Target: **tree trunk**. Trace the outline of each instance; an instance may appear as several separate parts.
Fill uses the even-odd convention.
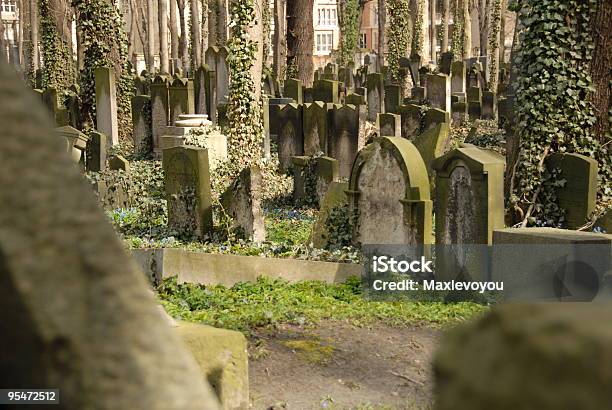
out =
[[[310,87],[313,82],[314,66],[313,59],[314,37],[313,14],[313,8],[314,0],[287,0],[287,66],[290,67],[294,66],[297,71],[297,76],[305,87]]]
[[[472,26],[471,13],[470,0],[462,0],[464,10],[463,11],[464,24],[463,35],[463,59],[471,58],[473,53],[472,52]]]
[[[38,13],[37,0],[30,0],[30,27],[31,31],[30,35],[31,41],[31,61],[32,75],[35,76],[36,72],[40,67],[39,46],[39,32]]]
[[[194,72],[196,68],[200,66],[202,62],[201,45],[201,33],[200,16],[198,0],[190,0],[191,43],[191,48],[192,54],[191,59],[192,65],[192,69]]]
[[[442,32],[442,36],[441,53],[447,52],[449,48],[449,29],[448,31],[449,26],[450,6],[450,0],[442,0],[442,8],[443,6],[442,15],[441,28]]]
[[[479,11],[479,19],[480,27],[479,25],[480,43],[480,56],[486,56],[488,53],[489,26],[490,6],[491,0],[480,0]]]
[[[507,0],[501,0],[501,8],[500,31],[500,41],[499,46],[500,44],[499,53],[499,63],[501,64],[505,62],[505,54],[506,32],[506,24],[507,4]]]
[[[220,46],[226,46],[228,39],[228,29],[229,25],[228,12],[229,14],[228,5],[228,0],[216,0],[217,4],[217,25],[216,29],[217,33],[217,44]]]
[[[386,35],[386,0],[378,0],[378,46],[377,55],[378,53],[377,65],[378,71],[381,72],[382,68],[385,64],[385,57]]]
[[[170,0],[170,27],[171,49],[171,57],[174,64],[178,61],[179,57],[179,38],[178,29],[177,8],[177,4],[176,0]]]
[[[163,74],[169,74],[170,72],[169,54],[168,41],[168,0],[158,0],[158,9],[159,31],[160,39],[159,43],[160,57],[160,72]]]
[[[257,49],[255,53],[255,58],[254,63],[250,70],[252,79],[253,79],[255,90],[254,96],[256,101],[259,101],[261,94],[261,86],[263,74],[264,54],[264,40],[263,36],[264,32],[263,19],[263,9],[264,5],[267,5],[267,0],[254,0],[255,6],[255,17],[253,22],[250,26],[248,32],[250,41],[255,42]]]
[[[592,23],[592,29],[595,46],[591,63],[591,74],[595,91],[590,97],[595,109],[596,122],[592,130],[595,137],[602,143],[606,143],[606,138],[609,146],[610,137],[605,134],[610,132],[611,125],[609,121],[610,111],[612,108],[612,95],[610,87],[612,79],[611,75],[612,59],[612,3],[608,0],[598,0],[596,15]]]
[[[436,15],[436,0],[429,0],[429,24],[430,46],[430,58],[434,65],[437,61],[437,38]]]
[[[287,20],[286,17],[286,6],[287,0],[274,0],[274,22],[275,28],[273,42],[273,68],[276,79],[281,80],[285,77],[287,56],[286,27]]]
[[[186,71],[189,67],[189,57],[188,38],[186,16],[186,5],[185,0],[177,0],[179,15],[179,21],[181,33],[179,45],[179,52],[183,67]]]
[[[208,22],[209,8],[209,4],[207,0],[202,0],[201,7],[201,65],[205,64],[205,58],[206,52],[209,47],[209,33]]]
[[[1,19],[0,22],[0,62],[4,63],[8,63],[8,55],[6,51],[5,34],[5,28],[4,23]]]
[[[147,69],[151,74],[155,74],[155,34],[157,23],[155,18],[154,5],[154,0],[147,0],[147,51],[148,49],[147,58]]]
[[[499,56],[500,40],[502,36],[500,28],[501,24],[502,0],[492,0],[490,6],[491,14],[489,18],[490,25],[489,32],[490,37],[489,40],[490,53],[488,55],[489,82],[488,87],[490,91],[497,92],[499,73]]]

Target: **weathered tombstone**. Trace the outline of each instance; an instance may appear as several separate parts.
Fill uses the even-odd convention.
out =
[[[551,303],[539,303],[525,304],[514,303],[495,306],[481,318],[457,327],[444,336],[433,363],[436,389],[436,410],[487,410],[493,408],[497,410],[534,409],[545,410],[574,409],[603,409],[609,405],[609,394],[612,384],[605,371],[612,366],[612,342],[608,325],[612,319],[612,315],[608,304],[577,303],[573,304]]]
[[[385,112],[385,105],[384,107],[385,100],[384,77],[381,73],[372,73],[367,75],[367,97],[368,115],[367,120],[371,122],[376,122],[377,114]]]
[[[410,140],[420,133],[422,125],[422,117],[423,107],[418,105],[408,104],[399,108],[399,113],[401,117],[401,135],[402,137]]]
[[[294,178],[294,187],[293,198],[295,203],[306,203],[311,205],[320,206],[327,191],[331,183],[339,179],[339,172],[338,161],[332,158],[323,156],[317,157],[296,156],[291,158]]]
[[[207,109],[207,114],[210,120],[214,125],[218,125],[218,96],[216,86],[216,72],[212,71],[207,72],[206,84],[207,100],[208,104]]]
[[[297,104],[303,104],[303,89],[302,85],[301,80],[297,79],[286,79],[284,87],[284,97],[288,98],[292,98]]]
[[[169,100],[168,77],[159,75],[154,78],[150,87],[151,93],[151,118],[153,141],[153,145],[154,149],[159,150],[160,144],[160,137],[165,134],[166,127],[170,124],[168,123],[169,115]]]
[[[467,104],[464,102],[454,102],[451,107],[452,111],[451,115],[452,119],[452,124],[456,126],[460,126],[468,122],[467,108]]]
[[[414,145],[420,153],[427,169],[427,171],[433,183],[434,172],[431,166],[434,159],[442,156],[448,150],[450,143],[450,129],[448,123],[441,123],[413,139]]]
[[[330,103],[337,104],[339,101],[339,84],[337,81],[329,80],[320,80],[315,83],[313,89],[313,101],[321,101],[326,103]]]
[[[341,105],[335,105],[333,111],[333,115],[332,119],[333,127],[333,131],[328,141],[329,156],[339,161],[339,170],[341,178],[349,178],[351,171],[353,162],[361,148],[365,143],[360,137],[360,130],[361,126],[365,121],[365,114],[363,106]]]
[[[451,75],[451,67],[453,62],[454,54],[451,52],[443,52],[440,57],[440,67],[439,69],[441,73],[447,75]]]
[[[169,88],[169,101],[170,115],[169,124],[172,125],[178,120],[179,115],[184,114],[195,114],[194,97],[194,88],[193,81],[181,78],[175,78],[172,82]]]
[[[429,74],[427,77],[427,97],[430,102],[432,107],[442,109],[449,113],[451,112],[451,85],[449,76],[442,74]]]
[[[304,155],[311,156],[321,153],[327,154],[328,148],[328,132],[329,113],[327,104],[319,101],[310,104],[305,104],[303,110]]]
[[[454,61],[451,66],[451,93],[466,93],[466,82],[465,80],[466,76],[466,72],[465,63],[462,61]]]
[[[348,192],[350,207],[350,214],[355,220],[353,237],[355,242],[362,245],[373,244],[397,244],[412,246],[430,244],[432,240],[432,205],[429,182],[425,165],[416,147],[408,140],[397,137],[380,137],[360,151],[352,169]]]
[[[420,77],[419,70],[421,66],[421,57],[418,55],[412,55],[409,60],[409,67],[412,78],[413,84],[415,86],[420,84]]]
[[[416,86],[412,88],[411,93],[411,97],[413,101],[415,101],[419,102],[425,100],[427,97],[427,89],[424,87],[420,86]]]
[[[180,235],[204,239],[211,231],[213,227],[212,210],[212,202],[208,153],[206,149],[189,146],[181,146],[163,150],[163,161],[166,195],[168,206],[168,225]]]
[[[343,67],[339,68],[338,76],[338,80],[343,83],[345,84],[346,89],[350,91],[354,89],[355,85],[353,73],[352,69],[351,69],[347,67]]]
[[[314,101],[314,97],[313,88],[311,87],[306,87],[304,88],[303,89],[303,102],[306,103],[313,103]]]
[[[359,106],[357,105],[364,105],[366,104],[366,100],[364,96],[359,94],[348,94],[345,99],[345,103],[347,104]]]
[[[256,165],[243,169],[239,176],[225,192],[221,197],[220,201],[225,213],[232,217],[232,229],[239,229],[246,239],[256,242],[265,242],[266,234],[264,220],[264,213],[262,207],[262,187],[263,181],[260,169]]]
[[[208,74],[211,70],[207,65],[201,65],[196,71],[194,75],[194,80],[193,84],[194,90],[194,106],[196,114],[209,114],[209,108],[207,88]]]
[[[595,208],[597,193],[597,184],[598,164],[596,160],[579,154],[571,153],[557,153],[548,157],[546,161],[546,166],[550,172],[559,171],[558,179],[565,180],[564,186],[555,187],[558,205],[566,211],[565,220],[569,229],[578,229],[586,224]]]
[[[473,245],[492,245],[493,231],[504,227],[504,176],[505,160],[501,155],[474,147],[465,147],[456,149],[432,161],[432,168],[436,171],[435,190],[435,232],[437,249],[436,280],[486,281],[488,277],[486,247]]]
[[[331,232],[330,221],[335,215],[333,214],[340,212],[344,209],[348,208],[348,199],[346,193],[348,189],[348,183],[344,182],[332,182],[329,187],[323,199],[320,204],[320,210],[314,225],[310,240],[314,248],[321,249],[328,249],[331,245],[330,236],[335,232]]]
[[[64,139],[66,150],[73,162],[85,165],[86,154],[86,150],[88,142],[88,136],[76,129],[70,126],[65,126],[53,129],[53,134]]]
[[[280,123],[277,140],[279,161],[282,170],[288,170],[291,165],[291,156],[298,156],[303,154],[304,146],[303,125],[302,112],[303,106],[292,103],[283,106],[278,114]]]
[[[384,114],[378,114],[377,123],[377,128],[380,136],[398,137],[401,136],[401,116],[397,114],[386,113]]]
[[[107,136],[97,131],[92,131],[90,134],[90,138],[87,145],[87,154],[86,169],[89,171],[103,171],[106,169],[107,143]]]
[[[118,155],[113,155],[108,158],[108,162],[109,168],[110,170],[121,171],[125,171],[125,172],[129,171],[130,167],[129,161],[124,157],[120,155],[116,154]]]
[[[42,100],[53,120],[56,121],[57,114],[61,107],[59,96],[57,90],[53,87],[49,87],[44,89],[42,93]]]
[[[398,85],[389,85],[385,87],[385,112],[390,113],[398,113],[399,106],[403,103],[403,88]]]
[[[110,146],[118,144],[119,140],[119,135],[117,111],[117,103],[115,77],[114,71],[107,67],[97,67],[94,72],[95,79],[96,119],[97,129],[109,137]]]
[[[152,152],[153,148],[151,106],[151,100],[150,96],[138,95],[132,98],[131,106],[132,111],[133,138],[135,154],[138,156],[147,156]]]
[[[497,112],[497,95],[493,92],[485,90],[482,96],[482,119],[491,120],[497,120],[498,113]]]
[[[80,93],[78,85],[71,85],[69,92],[65,94],[65,103],[69,118],[69,125],[77,129],[83,129],[83,122],[81,116],[81,100],[79,94]]]
[[[446,123],[449,127],[451,123],[450,120],[450,113],[441,109],[433,108],[427,110],[424,116],[423,121],[423,132],[428,131],[434,127],[439,124]]]
[[[182,345],[179,336],[172,330],[136,264],[125,254],[125,247],[106,218],[87,183],[63,151],[63,142],[55,138],[43,138],[51,133],[48,117],[7,65],[1,65],[0,76],[0,202],[11,205],[14,212],[0,212],[0,308],[3,314],[0,324],[0,385],[20,389],[51,386],[61,392],[59,408],[68,409],[105,408],[167,410],[216,409],[220,408],[214,393],[199,371],[195,361]]]
[[[149,84],[150,86],[149,82],[145,76],[141,75],[142,76],[135,76],[134,79],[134,86],[135,92],[133,93],[137,96],[138,95],[149,95],[150,93]]]

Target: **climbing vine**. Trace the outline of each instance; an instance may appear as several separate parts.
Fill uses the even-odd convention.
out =
[[[401,79],[399,62],[400,58],[406,56],[411,41],[410,22],[410,0],[387,0],[387,9],[389,17],[389,23],[387,27],[387,39],[388,51],[387,62],[392,80],[399,84]]]
[[[100,67],[109,67],[114,71],[116,80],[119,135],[121,139],[131,138],[132,134],[131,109],[131,99],[134,89],[133,79],[131,75],[131,66],[128,60],[128,39],[123,29],[122,16],[114,3],[103,0],[73,0],[72,4],[79,16],[79,27],[84,47],[84,61],[83,68],[80,74],[80,95],[82,103],[81,110],[83,120],[86,127],[92,127],[95,123],[95,84],[94,71]]]
[[[602,146],[591,136],[590,129],[595,120],[594,111],[588,97],[593,90],[592,83],[589,73],[589,64],[592,57],[593,41],[591,37],[590,22],[596,6],[596,0],[526,0],[518,4],[512,4],[512,9],[519,12],[522,27],[516,64],[518,70],[516,114],[516,131],[521,142],[517,165],[512,181],[513,194],[510,200],[523,226],[530,225],[554,226],[563,225],[564,211],[556,204],[555,187],[564,184],[552,173],[546,172],[545,161],[549,155],[559,152],[573,152],[597,159],[599,164],[599,198],[604,200],[612,195],[611,147]]]
[[[501,0],[493,0],[491,7],[490,27],[489,36],[489,52],[488,65],[490,81],[488,87],[492,92],[497,92],[499,72],[499,59],[500,35],[501,13]]]
[[[249,38],[249,27],[254,23],[256,15],[253,0],[244,0],[242,1],[231,1],[230,8],[232,36],[229,42],[229,54],[228,61],[230,74],[228,117],[229,121],[228,142],[230,162],[235,166],[238,171],[248,165],[258,161],[262,156],[263,128],[261,103],[255,96],[255,82],[261,79],[253,79],[251,75],[251,69],[255,63],[258,44]]]
[[[425,4],[425,0],[416,0],[416,13],[414,21],[413,32],[414,32],[412,40],[411,54],[414,56],[417,55],[422,56],[424,44],[424,22]]]
[[[66,90],[75,80],[76,67],[74,61],[73,55],[68,43],[62,39],[56,25],[53,17],[54,13],[50,6],[50,0],[39,0],[39,15],[41,40],[41,49],[43,61],[43,65],[42,84],[43,88],[53,87],[60,93]]]
[[[268,61],[271,54],[271,23],[270,25],[271,17],[270,8],[267,1],[263,1],[262,4],[263,35],[263,61],[264,67],[268,67]]]
[[[340,38],[339,63],[344,66],[348,66],[349,63],[353,61],[353,57],[358,45],[360,27],[359,24],[359,0],[345,0],[345,5],[344,14],[340,29]]]

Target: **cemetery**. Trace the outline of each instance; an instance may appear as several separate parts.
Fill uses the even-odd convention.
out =
[[[612,286],[612,78],[612,7],[605,1],[527,1],[344,0],[321,6],[317,0],[166,0],[92,1],[40,0],[18,11],[22,46],[13,46],[0,19],[0,167],[0,308],[1,312],[0,389],[57,389],[59,408],[72,409],[518,409],[597,409],[609,407]],[[396,270],[380,277],[371,260],[383,254],[418,260],[436,268],[407,277]],[[423,282],[411,291],[377,293],[373,279]],[[322,19],[337,27],[338,40],[326,56],[323,42]],[[363,19],[377,20],[375,28],[363,28]],[[56,13],[71,15],[68,26]],[[367,30],[376,30],[375,46]]]

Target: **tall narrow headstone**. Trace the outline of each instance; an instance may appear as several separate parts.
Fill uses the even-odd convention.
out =
[[[194,96],[195,114],[209,114],[208,109],[209,105],[208,100],[207,88],[208,74],[211,70],[207,65],[201,65],[196,71],[194,75]]]
[[[114,72],[111,68],[105,67],[97,67],[94,72],[96,96],[96,121],[97,129],[109,137],[109,143],[115,146],[119,141],[119,135],[117,111],[117,102],[115,78]]]
[[[329,117],[329,112],[327,104],[319,101],[309,104],[305,104],[303,111],[304,152],[305,156],[313,156],[322,153],[327,154],[328,150],[328,138],[329,132],[328,128]]]
[[[87,170],[99,172],[106,170],[107,147],[107,136],[102,133],[93,130],[90,134],[90,138],[87,144]]]
[[[366,95],[368,110],[367,120],[371,122],[375,122],[378,114],[385,112],[385,100],[384,77],[381,73],[373,73],[367,75],[367,97]]]
[[[339,85],[338,81],[330,80],[320,80],[315,83],[313,89],[313,101],[321,101],[327,103],[331,103],[335,104],[339,102]]]
[[[444,110],[450,114],[451,110],[451,82],[449,76],[442,74],[429,74],[427,77],[427,97],[433,108],[438,108]]]
[[[399,106],[403,103],[403,88],[398,85],[389,85],[385,87],[385,112],[392,113],[398,113]]]
[[[153,141],[153,145],[154,149],[159,151],[160,145],[160,137],[165,134],[166,128],[169,124],[169,100],[168,77],[159,75],[154,78],[150,87],[151,91],[151,118]]]
[[[132,98],[132,113],[133,135],[134,149],[137,156],[145,156],[151,153],[153,149],[152,127],[151,104],[151,100],[150,96],[138,95]]]
[[[359,151],[365,144],[360,133],[361,126],[365,122],[366,118],[365,107],[361,106],[345,105],[335,105],[333,111],[333,115],[332,119],[333,129],[328,142],[329,152],[329,156],[339,161],[339,167],[340,177],[345,178],[349,178],[353,162]]]
[[[451,93],[466,93],[466,72],[465,63],[462,61],[454,61],[451,66]]]
[[[397,114],[385,113],[383,114],[379,114],[377,120],[377,128],[380,136],[398,137],[401,136],[401,116]]]
[[[418,105],[413,104],[410,104],[399,107],[399,113],[401,117],[401,137],[411,140],[417,135],[419,134],[422,127],[423,107]]]
[[[290,168],[291,164],[290,157],[302,155],[304,151],[303,126],[302,112],[303,106],[292,103],[282,107],[279,112],[280,126],[277,139],[278,153],[281,169],[286,170]]]
[[[286,79],[284,87],[284,97],[288,98],[292,98],[297,104],[303,104],[303,89],[302,85],[301,80],[297,79]]]
[[[169,99],[170,117],[169,122],[173,126],[181,114],[195,114],[194,97],[194,88],[193,81],[181,78],[175,78],[170,85],[169,90]]]

